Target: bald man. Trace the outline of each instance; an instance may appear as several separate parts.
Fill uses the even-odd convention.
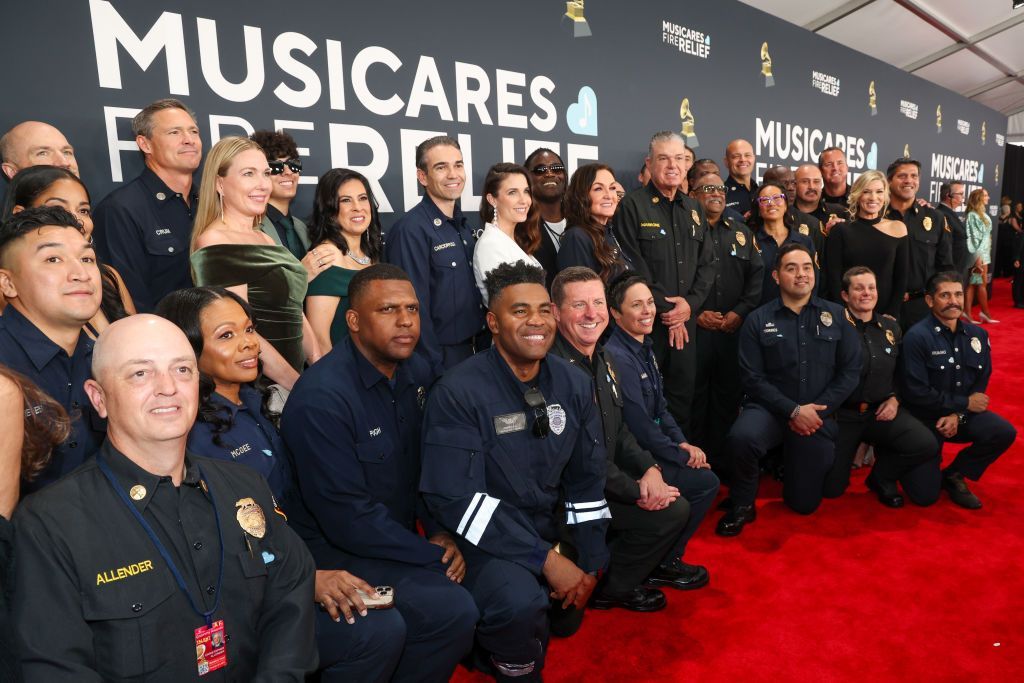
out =
[[[727,146],[724,161],[729,173],[725,183],[727,188],[726,201],[726,206],[733,209],[746,216],[750,211],[753,197],[757,196],[758,186],[754,174],[756,160],[753,147],[749,142],[743,139],[737,139],[730,142]]]
[[[49,124],[37,121],[26,121],[16,125],[0,138],[0,155],[2,170],[7,179],[11,179],[19,170],[38,165],[50,165],[68,169],[77,176],[79,172],[74,149],[60,130]]]
[[[172,323],[150,315],[138,315],[115,322],[100,335],[92,355],[93,377],[85,383],[91,404],[108,422],[108,437],[99,454],[47,489],[26,498],[15,515],[17,567],[13,614],[25,679],[44,681],[145,680],[158,675],[169,680],[227,680],[300,681],[315,668],[317,659],[314,632],[314,564],[303,543],[287,526],[264,479],[248,466],[186,454],[186,441],[198,407],[198,370],[195,356],[185,335]]]

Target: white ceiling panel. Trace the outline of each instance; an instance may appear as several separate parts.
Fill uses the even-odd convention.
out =
[[[798,25],[803,26],[820,17],[846,4],[849,0],[818,0],[811,2],[804,0],[740,0],[744,3],[772,15]]]
[[[1000,111],[1014,108],[1024,105],[1024,84],[1014,81],[977,95],[972,99],[987,106]]]
[[[890,0],[875,2],[821,29],[818,33],[859,51],[900,67],[953,44],[954,41],[913,14]]]
[[[1005,65],[1018,72],[1024,70],[1024,22],[978,43],[977,47],[989,53]]]
[[[1021,10],[1013,11],[1011,0],[912,0],[916,5],[941,21],[948,24],[963,36],[969,38],[991,27],[1020,14]]]
[[[993,81],[1006,75],[970,51],[962,50],[913,72],[917,76],[930,80],[957,93],[965,93],[982,84]]]

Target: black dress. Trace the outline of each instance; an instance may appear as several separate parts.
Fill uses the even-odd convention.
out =
[[[13,530],[9,521],[0,514],[0,682],[7,683],[21,680],[14,632],[9,609],[12,590],[11,582],[13,578]]]
[[[906,291],[909,266],[909,245],[907,236],[898,238],[888,235],[875,227],[880,219],[858,219],[838,224],[830,231],[826,244],[827,297],[841,304],[842,278],[847,269],[857,266],[866,266],[875,272],[878,296],[875,310],[877,314],[898,317],[903,298]]]

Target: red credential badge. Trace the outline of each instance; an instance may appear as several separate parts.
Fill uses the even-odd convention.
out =
[[[195,629],[195,637],[198,675],[202,676],[208,673],[225,667],[227,663],[225,632],[223,620],[213,621],[212,626],[205,626]]]

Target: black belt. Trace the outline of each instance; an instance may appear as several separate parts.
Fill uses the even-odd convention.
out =
[[[873,410],[880,406],[882,402],[847,402],[842,405],[843,409],[851,410],[863,414]]]

